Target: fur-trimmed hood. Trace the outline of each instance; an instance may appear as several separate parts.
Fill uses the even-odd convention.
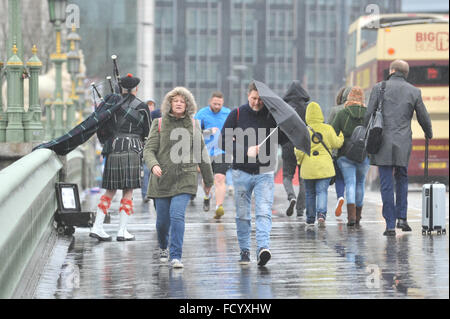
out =
[[[165,115],[170,113],[171,107],[171,101],[175,96],[180,95],[184,97],[186,102],[186,113],[192,117],[194,116],[194,115],[197,111],[197,105],[194,97],[192,93],[187,89],[183,87],[177,87],[167,93],[165,97],[161,106],[161,111],[162,115]]]

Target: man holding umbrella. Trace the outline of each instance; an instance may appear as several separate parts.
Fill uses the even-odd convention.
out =
[[[271,253],[269,249],[272,220],[272,209],[274,194],[274,175],[278,148],[278,144],[285,144],[288,140],[284,130],[280,131],[276,129],[280,124],[269,108],[269,99],[260,97],[260,91],[258,85],[262,88],[269,89],[261,83],[256,81],[250,84],[248,91],[248,103],[232,111],[227,118],[222,129],[221,140],[218,145],[228,154],[233,153],[233,180],[235,191],[236,219],[237,235],[241,252],[240,264],[250,264],[251,230],[251,200],[253,192],[255,196],[255,216],[257,251],[257,262],[259,266],[263,266],[271,259]],[[283,108],[289,109],[296,112],[284,102]]]

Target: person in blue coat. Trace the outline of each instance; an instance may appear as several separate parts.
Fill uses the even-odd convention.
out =
[[[223,204],[226,193],[226,175],[231,166],[231,160],[226,160],[224,151],[218,147],[218,142],[221,132],[221,130],[230,112],[230,108],[224,107],[224,97],[222,93],[217,91],[212,93],[209,101],[209,105],[199,110],[195,116],[201,123],[201,125],[204,135],[205,141],[211,160],[214,177],[215,193],[216,204],[215,213],[215,218],[220,219],[224,214]],[[210,195],[204,197],[204,203],[203,207],[205,211],[209,211],[210,207]]]

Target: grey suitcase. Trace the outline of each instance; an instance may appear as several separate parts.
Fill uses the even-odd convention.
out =
[[[426,139],[425,152],[425,179],[426,183],[423,187],[422,192],[422,235],[428,234],[430,235],[432,231],[437,231],[437,234],[446,234],[446,185],[439,183],[427,183],[428,179],[428,139]]]

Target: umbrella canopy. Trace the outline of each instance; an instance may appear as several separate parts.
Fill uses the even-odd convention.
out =
[[[118,108],[126,101],[128,96],[122,97],[117,94],[112,94],[105,97],[105,101],[84,121],[62,136],[54,139],[49,142],[38,145],[33,150],[44,148],[50,149],[59,155],[66,155],[80,145],[84,143],[92,137],[103,124],[107,122]]]
[[[309,155],[311,146],[310,135],[308,128],[304,122],[293,108],[263,83],[258,81],[254,81],[260,97],[269,111],[272,115],[278,126],[290,140],[296,148]]]

